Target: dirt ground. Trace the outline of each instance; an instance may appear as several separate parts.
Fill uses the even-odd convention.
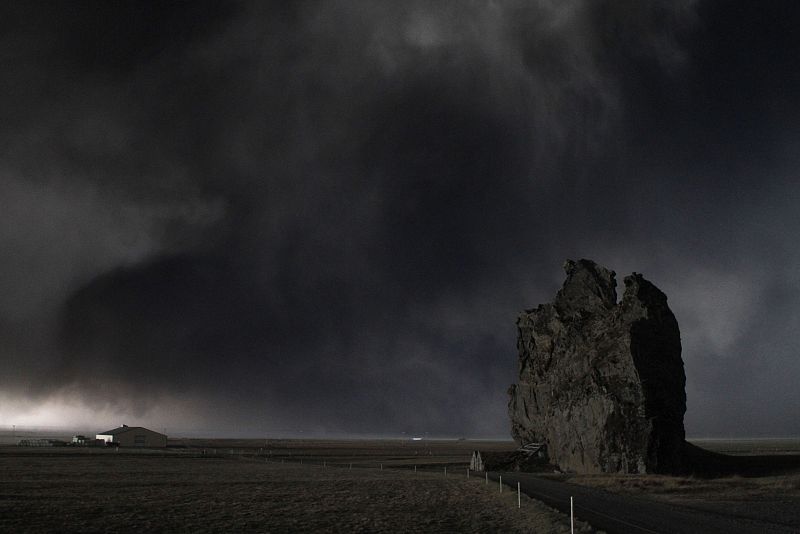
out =
[[[232,443],[215,441],[162,451],[134,451],[98,449],[29,449],[13,447],[0,448],[0,532],[127,532],[132,531],[203,532],[569,532],[569,518],[523,496],[521,509],[517,507],[517,494],[506,487],[501,495],[498,486],[474,475],[468,479],[465,466],[456,467],[448,458],[466,460],[461,452],[468,445],[444,446],[433,444],[412,451],[403,444],[358,443],[350,445],[326,442],[275,443],[256,449],[253,442],[237,449]],[[422,457],[416,473],[413,460]]]

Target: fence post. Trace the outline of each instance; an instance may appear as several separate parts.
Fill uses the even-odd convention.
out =
[[[470,475],[470,471],[468,466],[466,470],[466,475],[469,480]]]
[[[518,494],[518,508],[521,508],[521,496],[520,483],[519,480],[517,484]]]
[[[499,475],[499,481],[500,493],[502,493],[502,475]]]
[[[488,485],[488,472],[485,472],[485,484]]]
[[[574,534],[574,524],[573,503],[573,498],[571,495],[570,500],[570,516],[571,534]]]

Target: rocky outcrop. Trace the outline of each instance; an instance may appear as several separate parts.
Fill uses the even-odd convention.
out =
[[[546,443],[550,462],[564,470],[585,473],[615,472],[632,473],[668,473],[680,470],[684,440],[685,380],[678,323],[667,305],[667,296],[639,274],[634,273],[624,279],[625,291],[621,301],[617,302],[615,273],[588,260],[568,261],[564,265],[568,277],[553,301],[522,313],[518,319],[519,383],[510,387],[509,412],[514,438],[521,443]]]

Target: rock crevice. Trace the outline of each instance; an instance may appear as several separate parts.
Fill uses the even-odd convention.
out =
[[[522,313],[518,319],[519,382],[510,388],[509,414],[514,438],[521,443],[546,443],[550,461],[564,470],[586,473],[614,472],[639,473],[651,472],[665,473],[679,471],[684,440],[683,416],[686,408],[685,377],[678,324],[667,304],[667,296],[639,274],[634,273],[624,279],[625,291],[621,301],[617,302],[615,273],[588,260],[567,261],[564,266],[567,278],[553,301]]]

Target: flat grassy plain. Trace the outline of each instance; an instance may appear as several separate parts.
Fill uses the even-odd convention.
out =
[[[372,441],[350,442],[282,440],[188,440],[170,443],[176,447],[161,451],[90,448],[40,448],[0,447],[0,532],[124,532],[135,531],[184,532],[533,532],[556,533],[569,532],[569,518],[523,495],[521,508],[517,508],[517,493],[490,482],[488,487],[481,476],[466,477],[466,463],[475,442],[426,442]],[[480,447],[506,448],[512,444],[482,442]],[[591,531],[583,523],[580,531]]]
[[[736,463],[740,461],[742,474],[712,477],[647,475],[571,475],[564,478],[567,482],[601,488],[616,493],[649,497],[658,500],[724,514],[762,520],[779,518],[781,523],[791,525],[800,531],[800,439],[750,439],[728,440],[692,440],[693,444],[711,452],[732,456],[727,465],[736,472]]]
[[[693,444],[707,450],[718,453],[739,456],[768,455],[800,455],[800,438],[750,438],[748,439],[693,439],[689,441]]]

